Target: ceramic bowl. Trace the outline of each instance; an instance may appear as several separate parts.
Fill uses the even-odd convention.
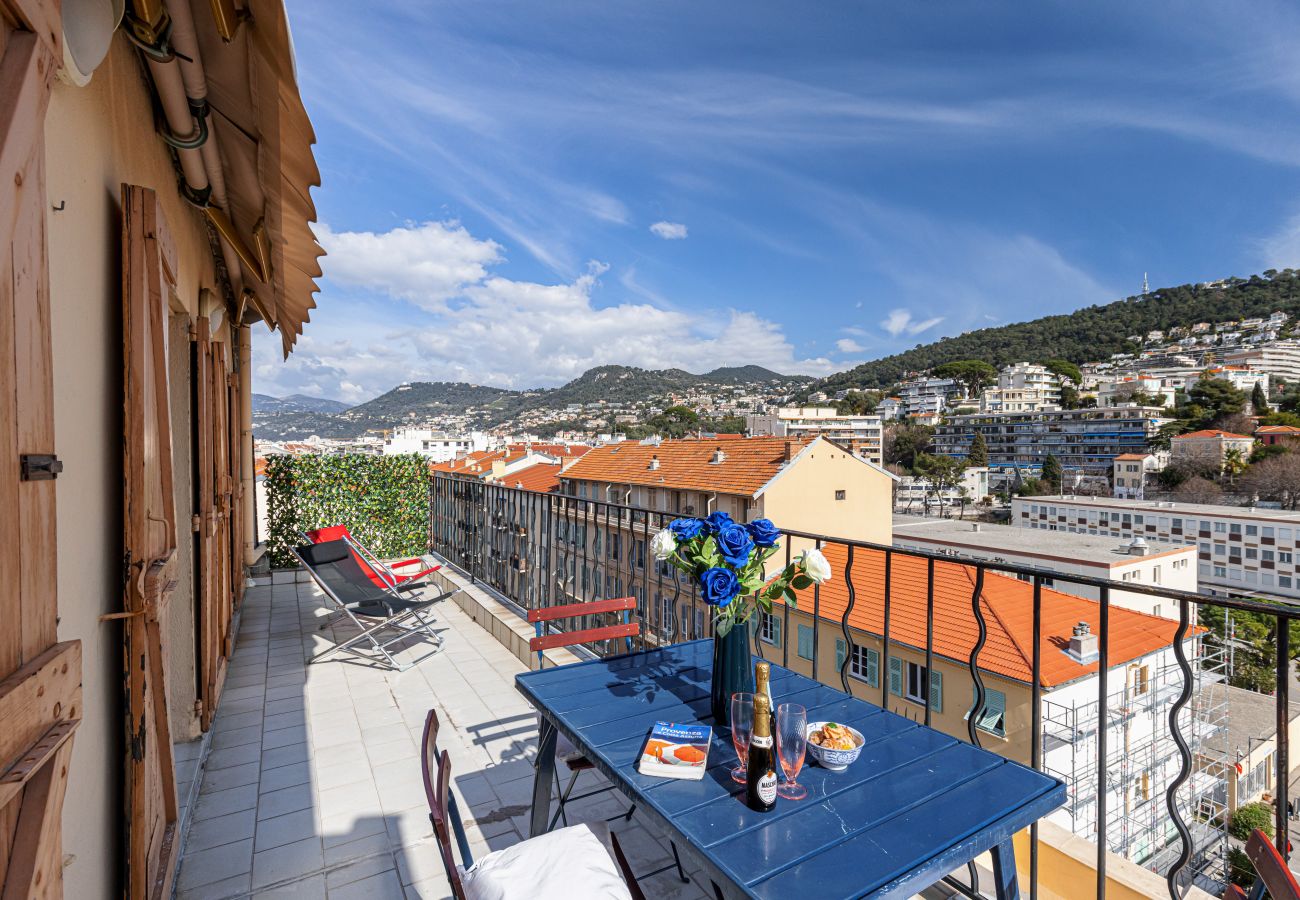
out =
[[[851,750],[841,750],[827,749],[817,745],[811,741],[812,734],[822,729],[828,722],[822,721],[808,723],[807,732],[809,739],[807,743],[807,752],[823,767],[831,771],[838,772],[843,771],[859,757],[864,739],[863,735],[855,729],[845,726],[858,742],[858,746]]]

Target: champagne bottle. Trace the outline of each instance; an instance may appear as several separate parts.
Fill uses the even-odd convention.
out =
[[[775,749],[770,724],[770,702],[766,694],[756,692],[753,703],[753,725],[747,759],[746,776],[746,803],[751,809],[761,812],[768,812],[775,808],[777,780]]]
[[[770,686],[770,664],[765,661],[760,661],[755,664],[755,695],[761,694],[766,696],[770,713],[770,735],[776,735],[776,721],[775,714],[776,706],[772,697]]]

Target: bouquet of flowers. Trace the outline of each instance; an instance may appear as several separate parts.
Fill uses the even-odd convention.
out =
[[[705,602],[714,607],[717,633],[724,637],[734,625],[747,621],[757,606],[770,614],[773,601],[784,596],[792,606],[797,602],[795,591],[830,580],[830,565],[820,551],[810,548],[797,557],[771,581],[766,580],[764,564],[778,549],[779,530],[769,519],[757,519],[746,524],[736,523],[726,512],[715,512],[704,518],[678,518],[655,535],[651,542],[651,550],[656,558],[670,563],[698,584]]]

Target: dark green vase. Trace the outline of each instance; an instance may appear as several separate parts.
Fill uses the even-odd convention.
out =
[[[736,692],[753,692],[755,687],[751,648],[752,618],[741,624],[734,625],[725,636],[718,636],[715,632],[712,674],[712,711],[716,727],[729,728],[731,695]]]

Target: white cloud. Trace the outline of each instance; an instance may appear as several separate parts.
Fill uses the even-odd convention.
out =
[[[650,231],[659,237],[666,240],[674,240],[685,239],[689,233],[686,224],[664,221],[654,222],[650,227]]]
[[[755,363],[786,373],[828,374],[840,367],[824,357],[800,358],[779,325],[752,312],[730,309],[679,309],[637,282],[633,268],[622,273],[610,302],[601,279],[608,267],[589,261],[583,275],[552,285],[492,275],[488,268],[503,257],[496,243],[476,239],[455,222],[401,226],[384,233],[322,231],[331,263],[328,282],[308,332],[286,364],[276,361],[274,340],[254,345],[257,390],[273,394],[299,392],[356,402],[383,392],[406,380],[448,380],[521,388],[560,385],[594,366],[615,363],[650,368],[678,367],[700,373],[721,366]],[[333,295],[336,285],[350,288],[346,303]]]
[[[1274,233],[1262,241],[1261,252],[1262,268],[1300,268],[1300,213],[1296,213]]]
[[[835,346],[837,350],[842,353],[858,353],[865,352],[865,348],[857,342],[848,338],[838,339]]]
[[[487,266],[502,260],[501,247],[493,241],[475,239],[457,221],[406,224],[382,234],[371,232],[335,232],[327,225],[316,226],[318,239],[327,252],[324,264],[324,274],[335,284],[379,290],[431,310],[437,310],[466,286],[480,281],[487,275]]]
[[[911,336],[919,334],[937,326],[944,321],[944,317],[940,316],[922,320],[914,319],[912,312],[905,308],[898,308],[891,311],[886,318],[880,323],[882,328],[894,338],[905,334]]]

